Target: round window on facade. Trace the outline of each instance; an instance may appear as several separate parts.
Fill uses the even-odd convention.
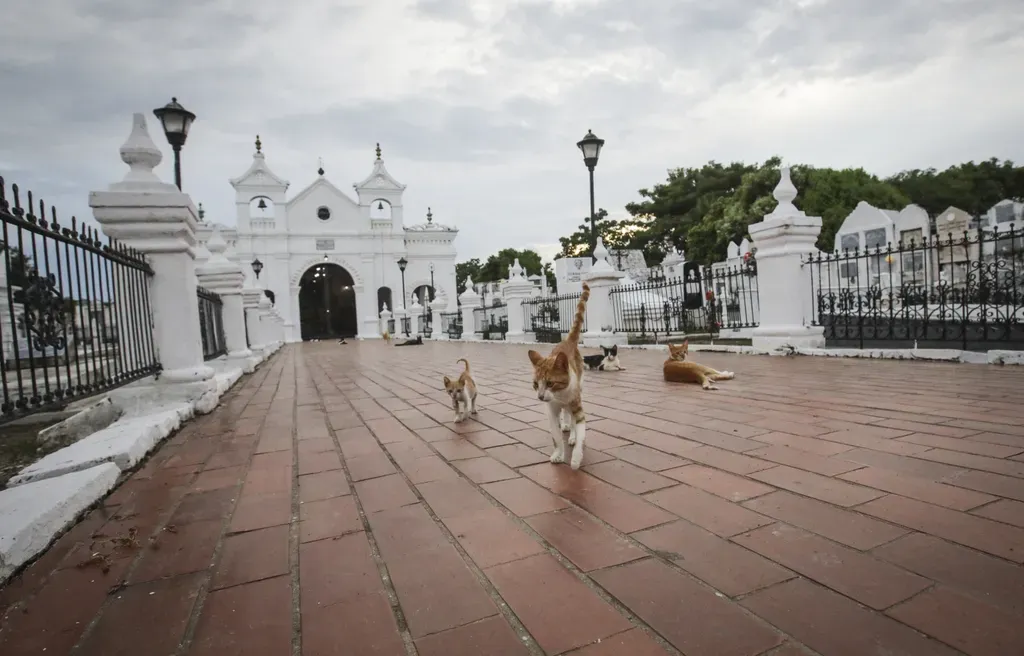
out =
[[[331,215],[330,209],[326,206],[322,206],[318,208],[317,213],[318,218],[323,221],[330,219]]]

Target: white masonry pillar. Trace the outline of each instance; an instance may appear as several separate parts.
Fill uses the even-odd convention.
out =
[[[473,290],[473,281],[468,275],[465,284],[466,289],[459,297],[461,304],[462,328],[462,340],[469,341],[474,341],[479,339],[476,333],[473,310],[481,306],[481,297]]]
[[[823,327],[811,325],[813,309],[809,271],[803,268],[801,259],[816,251],[816,242],[822,227],[822,218],[808,216],[793,204],[797,191],[790,178],[790,169],[784,166],[780,171],[780,181],[774,191],[777,207],[760,222],[751,224],[748,229],[757,254],[757,279],[760,321],[759,326],[752,331],[752,346],[757,349],[778,350],[787,347],[824,347]]]
[[[135,113],[130,136],[120,150],[121,158],[131,168],[122,181],[111,185],[108,190],[91,192],[89,202],[95,218],[105,234],[146,255],[154,274],[148,282],[156,348],[162,369],[159,381],[169,383],[205,381],[213,377],[215,371],[204,363],[200,328],[194,263],[198,217],[191,199],[172,184],[162,182],[152,170],[162,161],[162,154],[149,136],[144,114]]]
[[[590,297],[586,309],[587,330],[582,336],[582,345],[591,347],[623,345],[628,343],[627,333],[615,333],[615,311],[610,294],[612,288],[619,285],[625,276],[623,272],[614,269],[608,261],[609,252],[603,243],[603,239],[598,237],[594,254],[597,260],[592,266],[590,271],[581,276],[591,289]]]
[[[505,337],[507,342],[525,342],[525,331],[523,311],[523,301],[531,297],[535,288],[533,284],[526,278],[525,272],[517,257],[509,270],[509,278],[502,291],[508,310],[508,331]]]
[[[222,320],[228,360],[236,361],[247,372],[252,371],[254,365],[248,361],[253,356],[246,342],[244,309],[242,299],[242,290],[246,276],[239,264],[231,261],[226,257],[227,243],[222,237],[220,227],[216,225],[206,245],[210,257],[195,271],[200,285],[212,292],[218,294],[222,302]]]

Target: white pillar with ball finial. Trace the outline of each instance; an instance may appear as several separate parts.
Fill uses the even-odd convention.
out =
[[[121,158],[130,168],[123,180],[109,186],[108,190],[91,192],[89,200],[95,218],[106,235],[144,254],[154,272],[148,283],[156,348],[161,368],[160,383],[183,383],[207,381],[214,376],[214,370],[204,363],[197,296],[195,268],[196,229],[198,224],[197,211],[191,199],[173,184],[162,182],[153,171],[163,156],[149,135],[144,114],[135,113],[131,133],[120,150]]]
[[[777,202],[777,207],[760,222],[750,225],[748,230],[757,253],[757,274],[759,326],[752,331],[752,345],[757,349],[772,351],[794,348],[819,348],[825,345],[822,327],[813,325],[814,305],[811,298],[812,291],[809,271],[802,266],[802,259],[817,251],[816,242],[822,227],[822,218],[808,216],[793,204],[798,192],[791,180],[789,167],[781,167],[780,180],[773,194]]]

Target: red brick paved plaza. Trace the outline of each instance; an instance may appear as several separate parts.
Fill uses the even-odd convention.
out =
[[[532,392],[527,347],[496,344],[430,343],[411,348],[325,343],[287,347],[256,373],[242,380],[214,413],[193,421],[161,447],[143,467],[0,593],[0,655],[340,655],[503,656],[510,655],[867,656],[1005,656],[1024,653],[1024,376],[1021,368],[906,362],[695,354],[699,361],[738,373],[716,393],[661,382],[661,353],[626,351],[624,373],[587,373],[588,452],[581,472],[550,464],[546,414]],[[479,420],[456,427],[439,379],[470,357],[481,392]]]

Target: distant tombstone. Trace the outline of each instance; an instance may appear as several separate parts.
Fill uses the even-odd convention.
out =
[[[684,307],[687,309],[700,309],[703,305],[704,300],[702,278],[700,264],[688,261],[683,264],[684,292]]]

